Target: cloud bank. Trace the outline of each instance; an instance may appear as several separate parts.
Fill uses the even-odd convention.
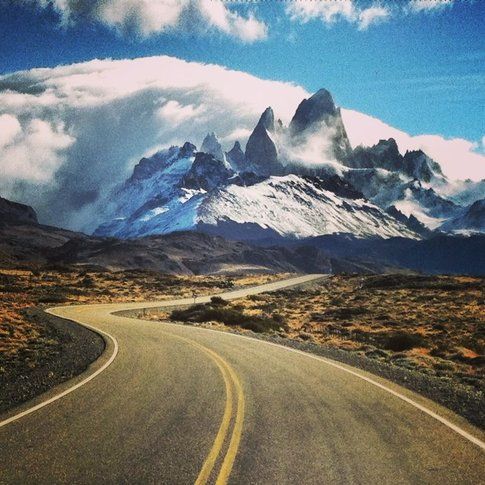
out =
[[[23,0],[24,3],[35,5],[42,8],[52,7],[59,15],[63,25],[68,25],[75,22],[88,20],[98,22],[115,29],[121,34],[135,34],[145,37],[155,34],[179,30],[201,33],[208,31],[216,31],[249,43],[267,38],[267,27],[265,23],[255,18],[251,11],[246,17],[240,15],[235,11],[227,7],[223,1],[203,0],[91,0],[87,1],[71,0]]]
[[[223,142],[226,151],[237,138],[244,145],[263,110],[270,105],[286,125],[300,101],[309,95],[303,88],[294,84],[260,79],[243,72],[232,71],[221,66],[191,62],[165,56],[128,60],[96,60],[85,63],[24,71],[0,77],[0,195],[31,204],[37,209],[42,222],[78,229],[90,230],[97,224],[93,219],[99,198],[115,184],[124,180],[138,160],[162,147],[188,140],[199,146],[207,131],[215,131]],[[448,140],[436,135],[411,136],[376,119],[351,110],[341,110],[352,145],[372,145],[382,138],[395,137],[402,150],[422,148],[442,165],[444,172],[451,177],[479,179],[485,177],[485,155],[474,152],[475,144],[463,139]]]

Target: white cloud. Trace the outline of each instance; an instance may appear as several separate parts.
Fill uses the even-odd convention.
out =
[[[70,0],[22,0],[27,3],[35,4],[43,8],[51,6],[60,14],[62,24],[67,26],[81,19],[95,20],[115,29],[122,34],[129,33],[136,33],[144,37],[168,31],[179,30],[202,33],[209,30],[218,31],[248,43],[267,38],[267,26],[250,12],[247,17],[241,16],[235,11],[230,9],[223,1],[203,0],[92,0],[88,1]]]
[[[361,7],[354,0],[336,1],[317,1],[289,2],[285,10],[292,20],[305,23],[314,19],[319,19],[326,24],[330,25],[340,20],[344,20],[350,23],[354,23],[358,26],[359,30],[366,30],[369,26],[383,21],[391,16],[391,10],[387,7],[376,4],[366,8]]]
[[[162,122],[173,123],[178,125],[192,119],[199,117],[204,116],[205,108],[204,106],[195,107],[195,106],[190,104],[183,106],[175,100],[168,100],[162,107],[158,109],[157,113]]]
[[[377,23],[382,22],[390,16],[390,11],[386,8],[378,6],[374,6],[363,10],[359,12],[359,20],[358,22],[360,30],[366,30],[370,26]]]
[[[359,145],[370,146],[376,144],[380,139],[395,138],[402,155],[408,150],[422,150],[440,164],[445,175],[452,179],[465,179],[480,180],[485,178],[485,156],[477,152],[478,144],[465,139],[457,138],[448,139],[438,135],[424,135],[412,136],[373,117],[351,110],[343,109],[342,115],[352,147]]]
[[[1,149],[10,144],[21,131],[21,126],[19,122],[16,117],[9,114],[0,115],[0,149]]]
[[[286,12],[289,16],[291,20],[305,23],[311,20],[320,19],[325,25],[331,25],[340,21],[344,21],[356,25],[358,29],[363,31],[368,29],[369,27],[388,20],[393,16],[437,12],[453,5],[454,0],[410,0],[407,2],[377,2],[373,3],[363,2],[356,0],[326,1],[320,1],[294,1],[288,3],[286,7]]]
[[[35,205],[43,221],[80,229],[88,221],[92,210],[88,203],[94,201],[114,184],[124,180],[141,157],[162,146],[190,141],[198,145],[208,131],[215,131],[221,138],[233,142],[237,136],[246,137],[267,105],[273,105],[287,123],[297,104],[307,93],[302,88],[289,83],[262,80],[248,74],[229,70],[220,66],[186,62],[175,58],[162,56],[129,60],[95,60],[85,63],[46,69],[34,69],[0,77],[0,113],[2,126],[16,126],[15,120],[21,120],[24,135],[16,137],[14,146],[16,151],[0,152],[2,175],[0,179],[0,194]],[[39,140],[36,147],[30,123],[34,120],[42,121],[46,130],[45,141]],[[2,135],[8,142],[14,135],[14,127],[11,134]],[[243,146],[246,139],[239,138]],[[38,191],[40,182],[44,188]]]
[[[452,6],[455,0],[409,0],[408,6],[410,11],[416,13],[425,12],[438,11],[448,7]]]
[[[289,2],[286,8],[286,10],[292,20],[298,20],[303,22],[307,22],[317,18],[328,24],[332,24],[338,20],[342,20],[355,21],[355,8],[352,1],[333,2],[321,1],[310,2]]]
[[[49,122],[35,118],[30,120],[22,127],[18,120],[13,115],[3,114],[0,118],[0,133],[4,127],[11,128],[6,137],[4,132],[0,141],[0,164],[3,184],[11,187],[17,182],[26,182],[38,184],[52,183],[55,172],[65,161],[65,150],[74,143],[74,139],[64,131],[62,125],[54,126]]]
[[[294,84],[260,79],[246,73],[233,71],[220,66],[185,61],[165,56],[128,60],[96,60],[84,63],[47,69],[34,69],[0,77],[0,190],[1,195],[35,205],[42,221],[71,228],[91,230],[96,221],[90,219],[97,209],[93,203],[115,184],[124,180],[140,158],[163,146],[190,141],[198,146],[207,132],[214,131],[224,143],[223,150],[229,150],[237,138],[243,146],[265,107],[272,106],[277,116],[287,125],[297,106],[308,94],[303,88]],[[474,152],[474,144],[466,140],[447,140],[438,136],[412,137],[376,119],[354,111],[342,110],[346,127],[353,145],[361,143],[372,145],[380,138],[395,137],[403,150],[421,148],[443,165],[444,171],[452,177],[477,179],[484,176],[485,156]]]

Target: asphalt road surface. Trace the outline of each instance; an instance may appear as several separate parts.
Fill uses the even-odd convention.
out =
[[[137,304],[71,306],[53,309],[52,313],[89,325],[105,333],[108,344],[104,355],[83,374],[1,418],[0,429],[0,484],[100,483],[161,484],[219,483],[254,484],[475,484],[484,483],[485,459],[483,433],[452,413],[403,388],[350,367],[257,340],[195,327],[144,321],[111,314],[116,311],[150,306]],[[229,298],[280,288],[322,276],[309,275],[301,278],[225,294]],[[179,305],[188,301],[150,303],[151,306]]]

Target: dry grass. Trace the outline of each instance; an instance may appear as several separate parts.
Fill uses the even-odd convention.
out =
[[[231,277],[223,276],[168,276],[154,272],[144,271],[103,272],[64,268],[46,271],[10,270],[0,270],[0,373],[5,372],[20,359],[28,359],[30,366],[34,367],[40,363],[45,355],[57,352],[59,342],[47,334],[45,328],[25,317],[23,310],[36,305],[52,306],[73,303],[94,303],[140,301],[192,296],[194,291],[199,295],[218,293],[235,287],[262,284],[288,275],[244,275]]]
[[[480,387],[484,384],[485,309],[484,304],[485,279],[465,277],[421,277],[400,275],[396,276],[335,276],[306,290],[293,289],[253,296],[237,302],[245,311],[257,315],[271,315],[276,312],[283,316],[288,329],[284,335],[290,338],[313,341],[322,345],[366,354],[369,357],[421,372],[457,380],[464,384]]]

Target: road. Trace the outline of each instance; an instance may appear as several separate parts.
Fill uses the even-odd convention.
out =
[[[133,483],[182,484],[188,483],[285,484],[483,484],[485,465],[482,433],[452,413],[403,388],[355,369],[257,340],[195,327],[145,321],[112,314],[119,310],[148,307],[148,303],[72,306],[53,309],[52,313],[94,327],[107,334],[108,347],[102,357],[85,373],[18,409],[0,424],[0,484],[55,484]],[[302,278],[224,294],[223,298],[233,298],[311,280],[322,275],[309,275]],[[152,302],[151,307],[186,304],[187,300]]]

